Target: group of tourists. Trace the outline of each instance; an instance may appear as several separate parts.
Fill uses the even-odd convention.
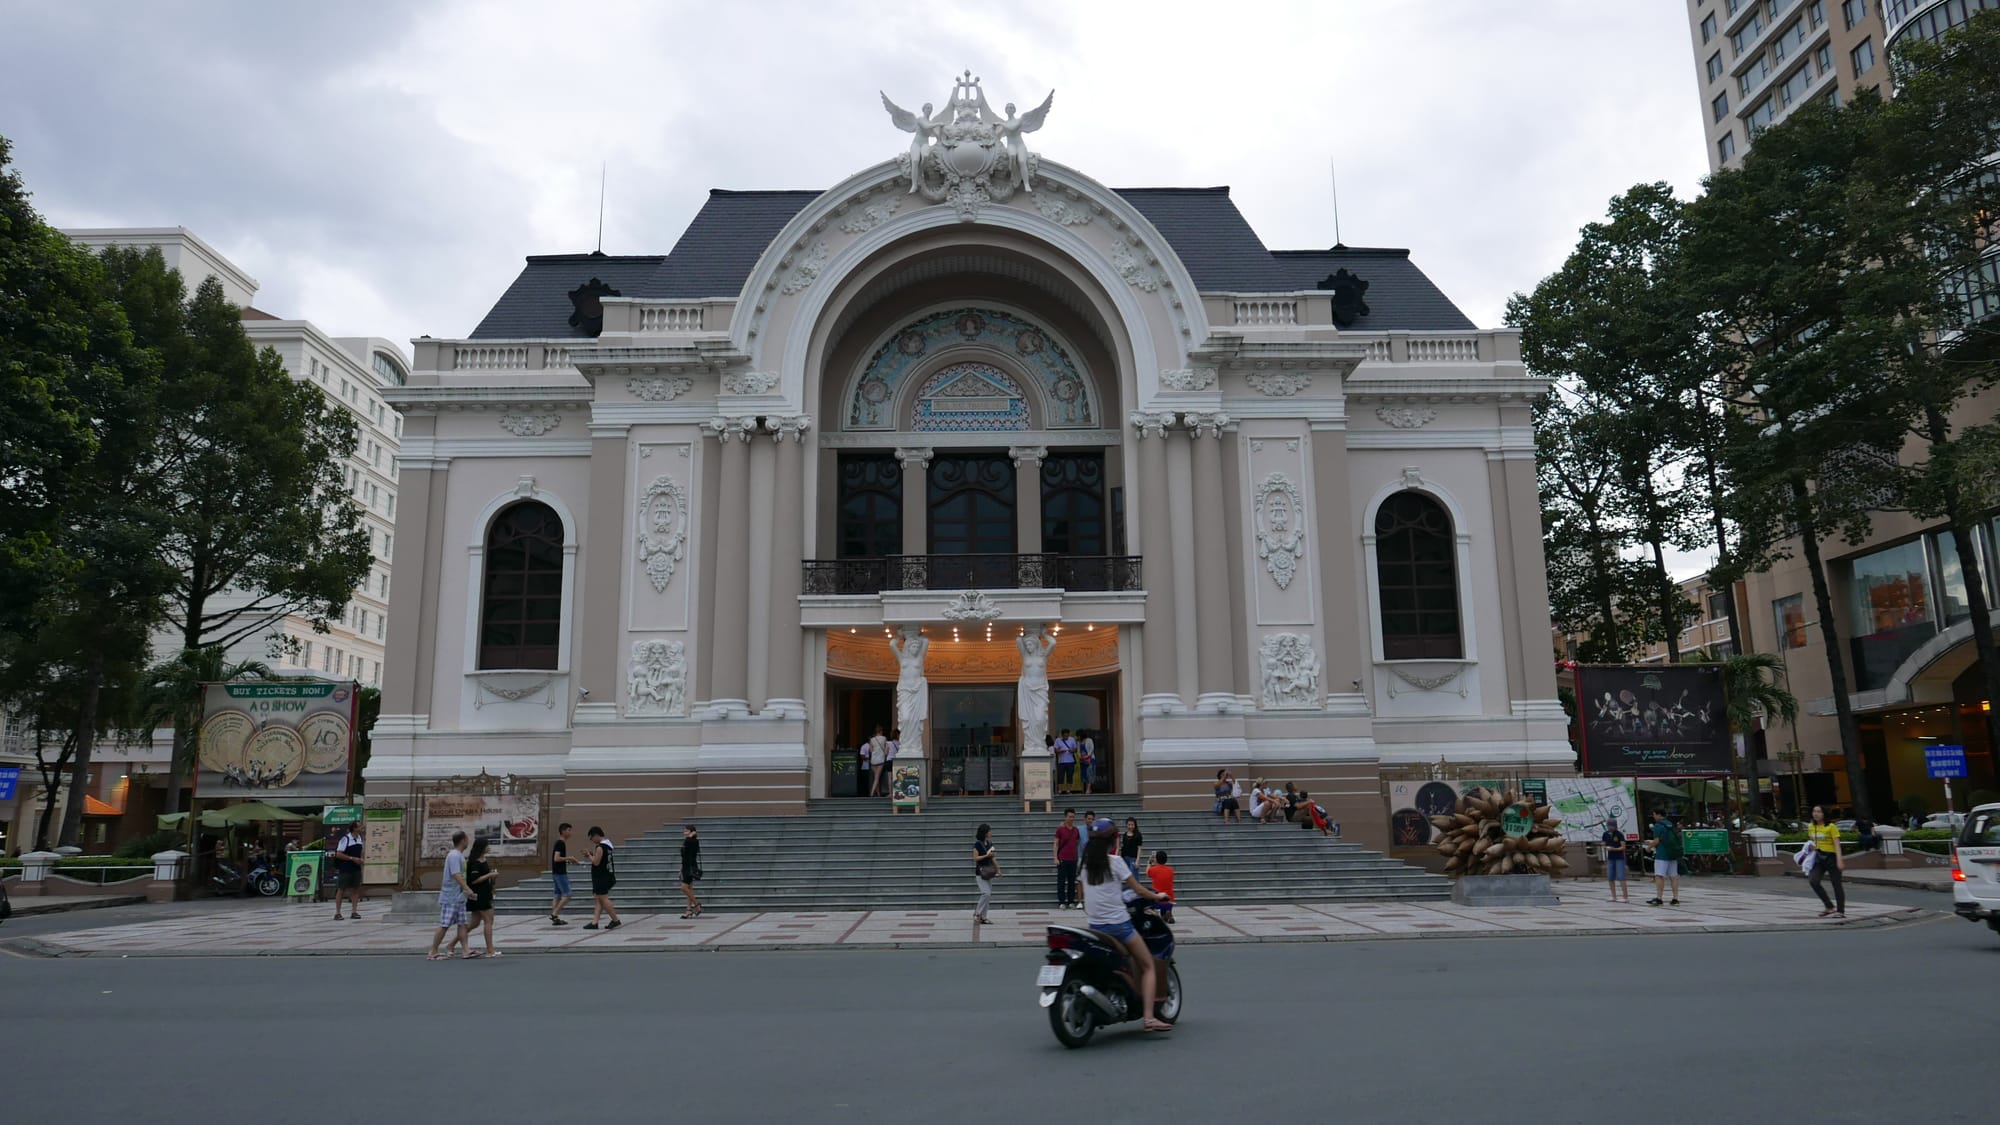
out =
[[[1086,792],[1094,791],[1098,764],[1095,741],[1087,730],[1080,737],[1070,729],[1064,728],[1059,735],[1048,739],[1048,749],[1055,759],[1057,793]]]
[[[1647,906],[1679,906],[1680,865],[1685,853],[1681,828],[1663,809],[1653,808],[1646,840],[1629,840],[1617,822],[1606,820],[1600,839],[1611,901],[1629,903],[1629,857],[1636,848],[1651,856],[1655,891]],[[1808,875],[1811,888],[1824,905],[1819,917],[1846,918],[1843,880],[1844,858],[1840,828],[1829,820],[1825,806],[1813,806],[1806,840],[1795,858]],[[1833,894],[1829,896],[1823,883],[1831,881]]]
[[[1243,813],[1246,803],[1253,823],[1292,823],[1306,830],[1318,830],[1322,836],[1339,836],[1340,825],[1331,819],[1325,807],[1290,781],[1281,787],[1270,785],[1263,779],[1254,779],[1248,792],[1229,770],[1217,770],[1214,788],[1214,812],[1226,822],[1243,823]]]
[[[866,752],[868,763],[872,771],[872,780],[869,796],[892,796],[894,783],[894,763],[900,751],[900,730],[885,731],[883,725],[876,725],[873,734],[866,744]]]
[[[451,958],[455,948],[464,959],[502,956],[494,945],[494,897],[500,873],[486,858],[490,842],[484,837],[469,841],[467,832],[454,832],[444,863],[439,892],[439,921],[427,957],[433,961]],[[561,914],[572,898],[569,864],[576,861],[588,865],[593,906],[592,920],[582,927],[587,930],[615,930],[623,925],[611,896],[617,882],[615,846],[601,827],[591,826],[586,833],[588,844],[580,857],[572,861],[569,846],[573,825],[560,823],[548,857],[553,889],[548,922],[557,928],[571,924]],[[702,878],[699,835],[695,825],[684,825],[680,854],[680,889],[687,903],[682,919],[697,918],[703,911],[693,886]],[[484,949],[472,950],[470,936],[475,929],[482,933]]]

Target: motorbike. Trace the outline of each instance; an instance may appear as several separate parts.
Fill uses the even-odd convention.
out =
[[[1048,1010],[1052,1031],[1065,1048],[1085,1047],[1100,1026],[1142,1019],[1138,980],[1126,948],[1119,940],[1086,928],[1050,924],[1047,928],[1047,955],[1039,973],[1040,1005]],[[1172,903],[1127,903],[1130,917],[1156,962],[1154,1017],[1170,1024],[1179,1020],[1184,992],[1174,959],[1175,942],[1171,926]]]
[[[224,860],[217,859],[210,877],[210,885],[220,894],[255,894],[265,897],[276,897],[283,892],[283,877],[269,856],[259,855],[251,860],[247,872]]]

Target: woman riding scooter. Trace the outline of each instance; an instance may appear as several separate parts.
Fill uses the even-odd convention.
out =
[[[1161,902],[1164,897],[1140,885],[1126,862],[1112,851],[1116,833],[1112,820],[1100,817],[1091,827],[1078,882],[1089,928],[1118,940],[1126,947],[1137,976],[1144,1015],[1144,1030],[1158,1032],[1172,1031],[1173,1025],[1154,1016],[1156,977],[1155,961],[1130,919],[1122,890],[1129,889],[1148,901]]]

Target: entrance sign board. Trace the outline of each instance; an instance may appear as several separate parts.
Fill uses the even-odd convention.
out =
[[[1728,775],[1732,768],[1732,741],[1727,717],[1720,665],[1587,665],[1576,668],[1581,750],[1585,773],[1660,776]]]
[[[357,690],[352,681],[322,682],[236,682],[205,685],[204,718],[198,733],[196,790],[203,799],[246,795],[274,799],[346,796],[350,792],[349,779]]]
[[[291,897],[311,898],[317,894],[322,876],[325,853],[317,851],[297,851],[288,853],[285,874],[286,894]]]
[[[1925,762],[1929,779],[1966,778],[1967,770],[1964,746],[1960,744],[1943,744],[1924,747]]]

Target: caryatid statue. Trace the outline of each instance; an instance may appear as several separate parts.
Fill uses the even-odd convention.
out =
[[[928,683],[925,673],[925,659],[929,643],[917,626],[905,625],[899,641],[892,638],[890,643],[899,663],[897,690],[897,721],[900,728],[899,745],[904,749],[915,747],[918,757],[923,757],[923,735],[928,713]]]
[[[1047,660],[1056,640],[1045,624],[1038,623],[1033,634],[1022,633],[1017,639],[1022,665],[1017,688],[1017,711],[1022,734],[1024,756],[1038,756],[1047,754],[1046,739],[1049,721],[1050,688],[1047,673]]]

